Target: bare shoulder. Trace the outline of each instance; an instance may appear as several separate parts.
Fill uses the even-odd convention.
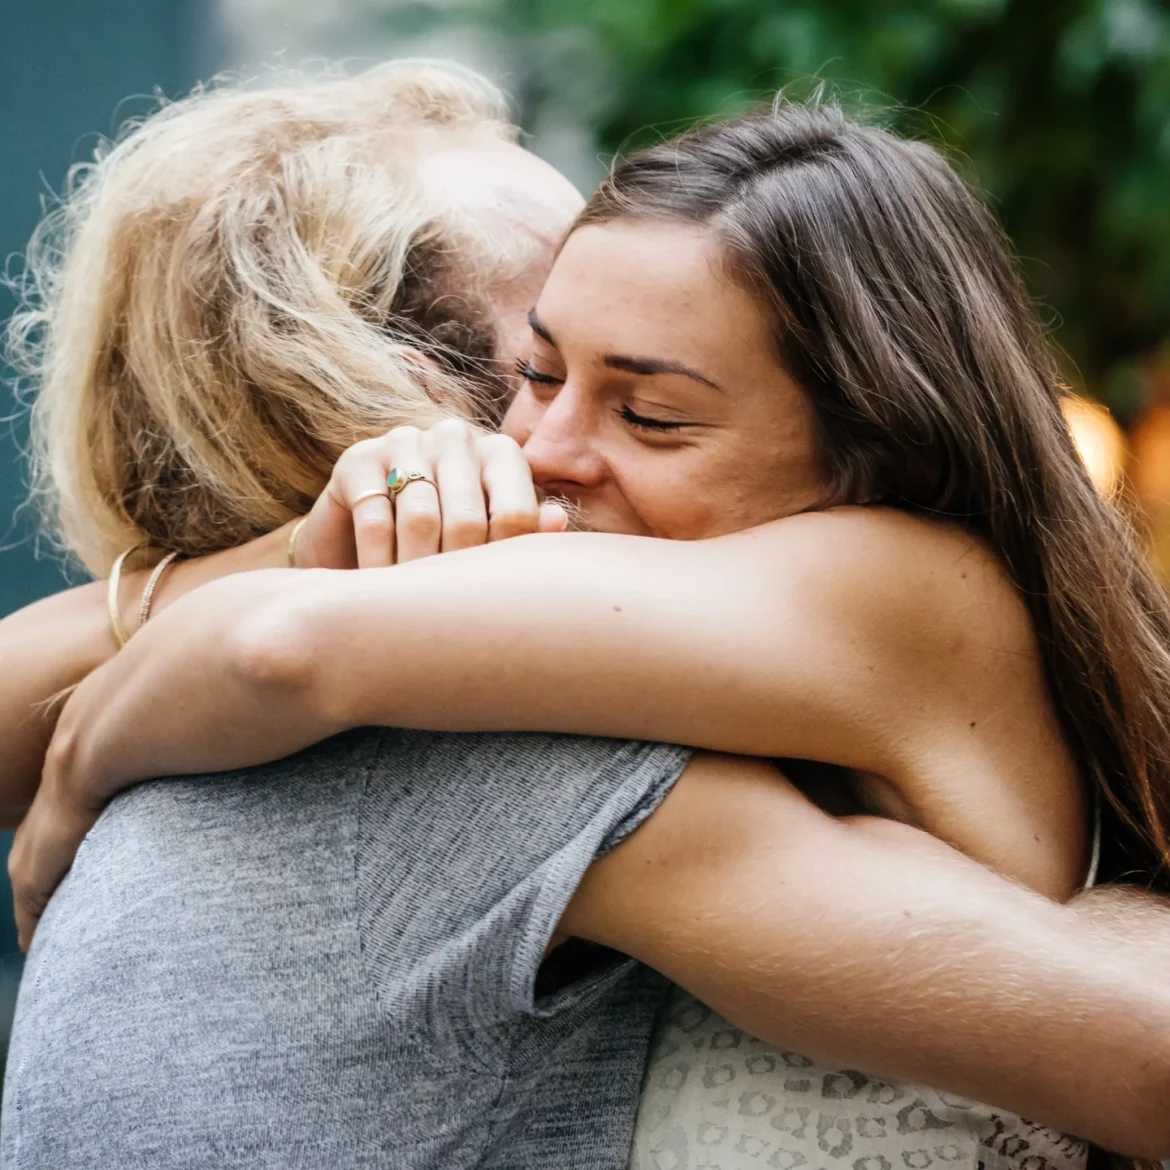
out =
[[[1085,810],[1078,769],[1067,747],[1049,694],[1044,664],[1027,606],[1000,561],[981,541],[956,526],[879,508],[848,508],[777,521],[771,534],[760,531],[769,555],[804,564],[811,577],[798,588],[820,611],[820,630],[839,630],[848,643],[840,659],[858,664],[847,676],[871,735],[882,737],[890,766],[880,774],[893,783],[895,816],[908,807],[912,821],[978,860],[1051,896],[1066,897],[1085,873]],[[882,804],[882,787],[869,794]]]
[[[901,645],[919,658],[968,653],[975,655],[1035,654],[1035,641],[1028,610],[1000,560],[980,539],[957,525],[882,507],[844,507],[786,518],[756,531],[769,556],[781,557],[788,573],[795,570],[809,591],[850,629],[877,637],[891,649]]]

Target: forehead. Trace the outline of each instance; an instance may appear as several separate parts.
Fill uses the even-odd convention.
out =
[[[533,242],[550,249],[556,246],[583,205],[583,197],[570,182],[551,165],[525,149],[505,139],[492,127],[481,127],[472,131],[450,130],[430,134],[424,140],[418,163],[421,180],[441,197],[470,214],[531,237]]]
[[[770,323],[761,305],[727,275],[719,242],[701,227],[633,220],[586,226],[573,232],[562,247],[539,301],[538,314],[560,345],[587,345],[612,352],[691,360],[712,377],[712,364],[734,370],[751,357],[769,361],[772,350]]]

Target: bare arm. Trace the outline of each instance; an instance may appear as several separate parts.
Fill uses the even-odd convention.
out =
[[[75,685],[115,653],[115,645],[105,622],[105,583],[94,583],[49,597],[0,620],[0,659],[6,666],[0,673],[0,740],[5,745],[0,760],[0,828],[14,829],[29,807],[39,783],[44,756],[54,730],[63,700],[53,698]]]
[[[667,975],[750,1033],[838,1067],[853,1067],[908,1083],[926,1084],[995,1105],[1133,1156],[1166,1157],[1170,1149],[1170,958],[1170,920],[1146,898],[1106,891],[1076,908],[1055,905],[998,878],[913,828],[867,818],[841,822],[819,812],[763,764],[698,756],[659,810],[630,839],[591,868],[561,923],[561,929],[634,955]]]
[[[908,588],[881,542],[867,549],[857,525],[842,525],[840,544],[826,541],[823,517],[786,520],[763,530],[699,544],[589,534],[531,537],[365,574],[274,575],[197,594],[134,641],[84,702],[79,698],[57,758],[84,801],[97,806],[122,786],[151,776],[228,768],[277,758],[351,725],[384,724],[443,730],[545,730],[669,740],[736,753],[816,759],[886,776],[901,785],[920,823],[961,850],[1055,896],[1067,896],[1083,870],[1081,797],[1073,768],[1058,774],[1059,735],[1039,707],[1005,700],[998,663],[1005,655],[1040,675],[1033,658],[996,649],[994,621],[965,622],[959,572]],[[920,782],[928,774],[946,777],[955,791],[939,795]],[[1048,740],[1048,766],[1019,767]]]
[[[566,519],[558,505],[539,505],[521,449],[501,436],[485,436],[454,419],[425,434],[405,426],[382,437],[357,443],[343,454],[295,541],[298,566],[325,565],[338,569],[393,565],[438,552],[537,531],[560,531]],[[14,827],[24,815],[41,779],[43,760],[62,705],[51,698],[77,685],[117,649],[107,629],[105,583],[74,589],[28,607],[0,622],[0,661],[6,666],[0,681],[0,819],[0,827]],[[418,504],[427,502],[415,491],[394,510],[385,496],[386,471],[391,465],[420,466],[430,444],[449,442],[455,433],[460,451],[473,461],[462,480],[474,487],[474,498],[453,503],[446,526]],[[180,563],[170,570],[152,608],[155,615],[197,587],[235,573],[286,565],[292,522],[241,547]],[[126,573],[121,594],[123,619],[128,629],[134,629],[138,601],[147,573]]]
[[[40,781],[44,759],[64,701],[64,694],[115,655],[117,648],[108,628],[105,581],[67,590],[23,608],[0,621],[0,727],[0,741],[4,746],[0,761],[0,828],[14,829],[26,813]],[[174,566],[153,606],[156,615],[178,598],[209,581],[238,572],[286,563],[287,527],[244,546]],[[124,575],[121,597],[122,620],[132,630],[146,571]]]
[[[782,802],[770,813],[726,771],[717,800],[692,817],[672,856],[696,867],[650,884],[680,894],[674,905],[633,897],[630,878],[651,880],[654,857],[626,851],[638,864],[600,891],[609,904],[629,898],[630,918],[606,922],[579,902],[564,927],[627,949],[655,964],[751,1030],[817,1054],[1005,1103],[1136,1152],[1160,1147],[1165,1135],[1142,1093],[1165,1093],[1166,993],[1147,917],[1119,909],[1107,937],[1094,917],[1055,907],[898,825],[837,825],[802,803]],[[508,727],[588,729],[645,736],[647,715],[690,725],[678,738],[713,739],[725,734],[703,700],[729,711],[752,700],[726,656],[751,651],[767,676],[801,688],[800,664],[778,667],[745,617],[745,599],[766,593],[768,604],[796,604],[728,554],[687,578],[689,546],[641,542],[666,558],[633,574],[605,561],[621,539],[563,537],[554,545],[540,539],[419,562],[390,573],[257,573],[214,584],[176,604],[76,694],[62,726],[47,776],[86,778],[108,792],[130,779],[193,768],[214,770],[280,756],[350,725],[381,720],[441,728]],[[730,579],[729,621],[714,634],[695,629],[681,590],[664,606],[657,590],[676,576],[703,592]],[[809,755],[808,739],[824,733],[775,719],[781,730],[755,729],[757,751]],[[787,615],[796,647],[815,646],[814,670],[824,667],[823,630],[810,629],[798,607]],[[699,682],[660,700],[654,688],[661,671],[698,670]],[[555,551],[526,576],[515,569],[514,549]],[[620,690],[621,700],[579,715],[593,689]],[[1092,1070],[1079,1074],[1067,1057],[1083,1045],[1096,1045]],[[847,662],[864,649],[829,641],[827,662]],[[879,1009],[851,1003],[865,980],[873,980]],[[709,879],[724,900],[690,901]],[[808,1011],[811,1025],[792,1024],[790,1002]],[[912,1013],[893,1004],[902,990],[912,991]],[[538,630],[536,653],[515,653]],[[624,639],[620,670],[607,655]],[[590,589],[586,572],[610,570]],[[673,797],[647,827],[679,806]],[[771,778],[766,791],[792,797]],[[846,960],[856,944],[865,962]]]

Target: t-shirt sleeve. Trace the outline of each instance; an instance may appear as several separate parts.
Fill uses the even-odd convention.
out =
[[[371,976],[384,1003],[411,996],[464,1017],[467,1028],[491,1030],[518,1014],[552,1014],[587,996],[608,977],[605,963],[551,997],[537,996],[537,977],[549,942],[588,865],[628,836],[658,807],[689,762],[691,751],[677,746],[595,738],[528,734],[454,735],[390,732],[369,778],[359,830],[358,881],[364,950]]]

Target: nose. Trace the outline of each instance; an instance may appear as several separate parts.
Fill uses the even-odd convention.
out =
[[[537,417],[523,445],[536,485],[550,494],[574,495],[576,490],[598,486],[605,477],[605,464],[597,445],[598,418],[596,408],[566,384]]]

